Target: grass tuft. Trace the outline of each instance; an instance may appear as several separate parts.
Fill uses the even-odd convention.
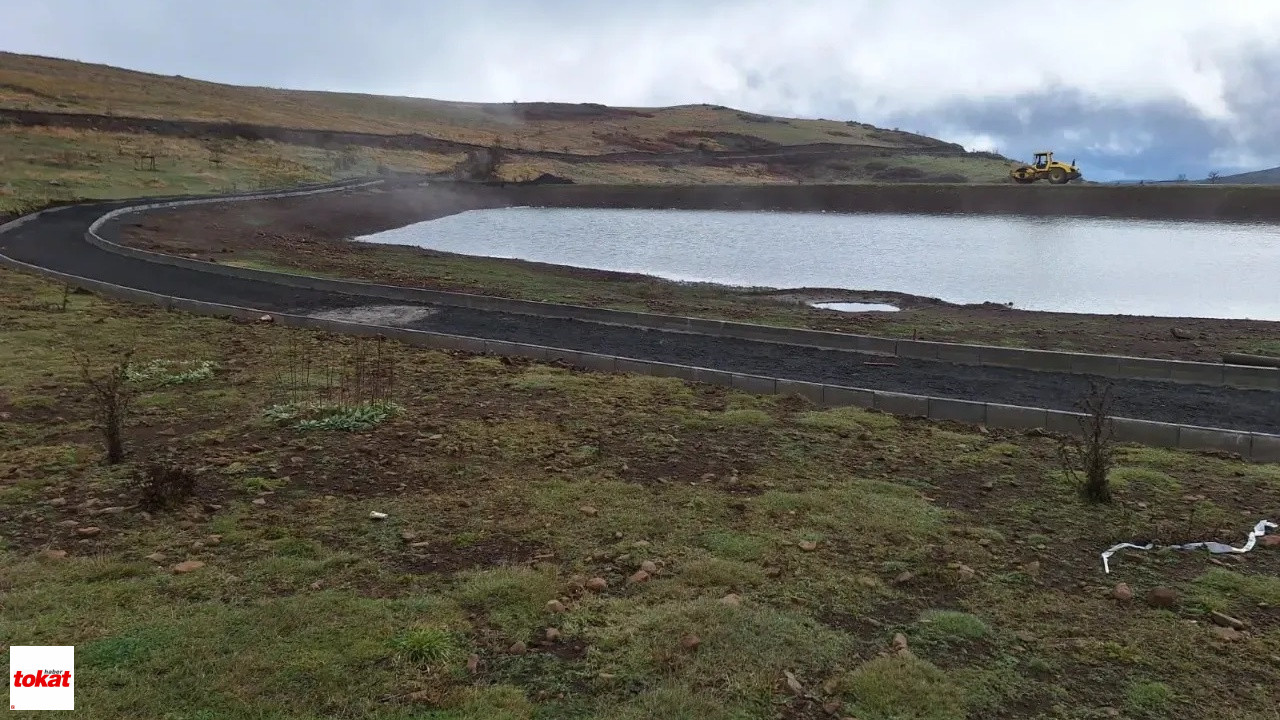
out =
[[[875,658],[865,663],[849,675],[845,682],[848,697],[855,710],[852,714],[865,720],[963,720],[966,716],[964,696],[943,671],[930,663],[916,657],[895,655]]]

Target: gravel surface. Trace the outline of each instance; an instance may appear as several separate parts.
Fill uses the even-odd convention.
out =
[[[867,366],[864,361],[885,362],[885,358],[771,343],[637,329],[566,320],[443,307],[437,313],[411,323],[415,328],[756,374],[900,392],[1072,410],[1087,388],[1088,376],[961,365],[897,358],[895,367]],[[92,207],[67,209],[41,218],[0,237],[0,253],[41,267],[167,295],[255,308],[270,312],[305,312],[387,305],[385,300],[307,290],[148,263],[100,250],[82,239],[88,224],[119,202]],[[1113,380],[1117,415],[1151,420],[1264,432],[1280,432],[1280,392],[1188,385],[1150,381]]]

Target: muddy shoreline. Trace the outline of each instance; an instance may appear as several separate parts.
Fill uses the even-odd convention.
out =
[[[924,339],[1173,358],[1218,362],[1224,352],[1280,353],[1280,323],[1263,321],[1078,314],[1020,310],[997,303],[955,304],[940,299],[874,289],[802,288],[746,288],[670,282],[643,275],[527,262],[471,257],[400,246],[353,243],[349,239],[469,210],[535,204],[534,195],[550,196],[568,188],[500,188],[437,183],[426,186],[403,182],[390,188],[346,192],[335,196],[291,198],[239,204],[213,204],[133,216],[120,225],[119,239],[129,245],[218,262],[244,262],[381,283],[504,296],[809,327],[816,329]],[[889,303],[903,310],[895,313],[849,313],[808,307],[815,300]]]

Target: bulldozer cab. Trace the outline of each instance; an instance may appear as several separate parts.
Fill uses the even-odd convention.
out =
[[[1052,152],[1039,152],[1034,154],[1035,162],[1034,167],[1038,169],[1045,169],[1051,161],[1052,157]]]

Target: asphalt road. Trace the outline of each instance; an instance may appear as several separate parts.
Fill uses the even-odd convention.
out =
[[[1074,411],[1091,378],[1082,375],[975,366],[898,358],[892,367],[863,365],[864,361],[885,362],[885,358],[799,346],[615,326],[576,321],[440,306],[437,312],[412,324],[414,328],[747,373],[900,392]],[[48,269],[171,296],[261,309],[265,312],[304,313],[320,310],[386,304],[382,299],[293,288],[264,281],[238,279],[138,260],[101,250],[82,239],[89,225],[106,211],[129,203],[116,202],[62,209],[0,235],[0,254]],[[1117,416],[1259,432],[1280,433],[1280,392],[1191,385],[1154,381],[1111,379]]]

